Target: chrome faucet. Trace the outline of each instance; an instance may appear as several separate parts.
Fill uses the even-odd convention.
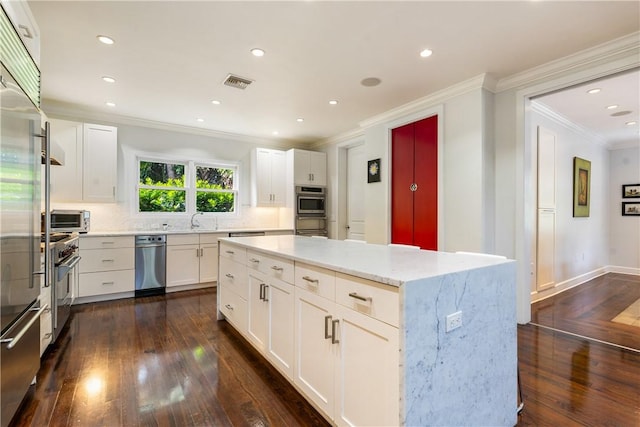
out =
[[[191,228],[192,230],[198,227],[200,227],[200,225],[198,222],[194,221],[195,216],[198,215],[203,215],[203,212],[195,212],[191,217]]]

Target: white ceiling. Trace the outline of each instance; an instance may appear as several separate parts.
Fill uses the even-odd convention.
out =
[[[497,80],[640,30],[640,2],[634,1],[469,1],[355,2],[326,1],[224,1],[134,1],[28,1],[42,34],[42,92],[44,108],[73,109],[271,139],[312,142],[356,129],[360,121],[487,72]],[[221,84],[229,72],[255,81],[244,91]],[[366,88],[359,82],[367,77],[381,78],[381,85]],[[109,35],[117,42],[111,46],[102,45],[95,37],[100,34]],[[256,46],[265,50],[267,55],[258,59],[248,52]],[[430,58],[421,58],[418,54],[425,47],[435,51]],[[102,81],[101,76],[113,76],[117,81],[111,84]],[[583,102],[568,105],[568,109],[587,107]],[[340,102],[333,107],[327,103],[333,98]],[[105,101],[116,102],[116,107],[106,107]],[[634,109],[637,116],[639,102],[636,95]],[[221,105],[211,105],[213,99],[221,100]]]

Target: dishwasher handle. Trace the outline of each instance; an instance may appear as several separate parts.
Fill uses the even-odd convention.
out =
[[[148,248],[159,247],[163,247],[167,245],[164,243],[160,243],[162,244],[137,244],[136,243],[135,248]]]

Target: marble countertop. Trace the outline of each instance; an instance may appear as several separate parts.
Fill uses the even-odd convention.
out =
[[[140,235],[180,234],[192,234],[196,233],[203,234],[214,233],[227,234],[232,233],[255,232],[293,232],[293,229],[289,228],[240,228],[218,229],[197,228],[195,229],[176,229],[160,230],[156,229],[152,230],[133,230],[111,231],[91,231],[87,233],[80,234],[80,236],[96,237],[115,236]]]
[[[498,257],[430,251],[376,244],[366,244],[329,239],[319,239],[308,237],[288,235],[284,236],[235,237],[219,239],[220,241],[232,243],[246,248],[268,253],[284,258],[298,261],[394,286],[400,286],[404,283],[429,277],[433,277],[496,265],[515,261]]]

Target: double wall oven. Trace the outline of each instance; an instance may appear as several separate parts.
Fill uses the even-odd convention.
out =
[[[296,194],[295,198],[296,202],[296,210],[295,233],[299,235],[312,236],[327,236],[326,197],[326,188],[315,186],[296,186]]]

